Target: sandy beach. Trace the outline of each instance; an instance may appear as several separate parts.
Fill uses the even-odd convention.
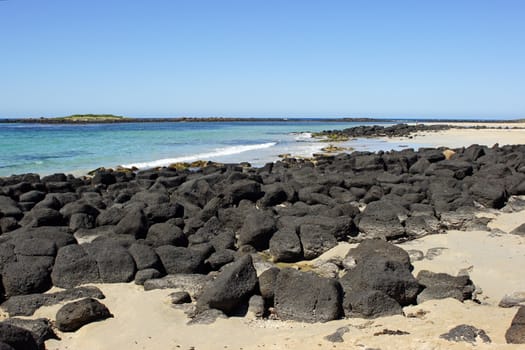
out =
[[[269,319],[259,319],[252,315],[219,319],[208,325],[188,325],[189,319],[181,308],[170,304],[170,289],[145,291],[143,287],[132,283],[102,283],[90,284],[99,288],[107,296],[102,301],[115,317],[85,325],[73,334],[56,331],[61,340],[47,340],[46,349],[199,349],[400,349],[519,349],[523,346],[506,344],[505,334],[518,308],[503,308],[498,306],[502,297],[514,293],[525,293],[525,283],[521,269],[525,264],[525,237],[509,233],[525,221],[525,212],[503,212],[494,208],[478,212],[478,217],[491,218],[486,230],[461,231],[449,230],[445,233],[426,236],[397,245],[408,251],[416,250],[422,252],[423,259],[412,261],[414,277],[422,269],[454,275],[466,270],[477,289],[477,301],[467,300],[463,302],[453,299],[432,300],[402,308],[404,315],[373,318],[349,318],[320,323],[307,323]],[[421,133],[412,138],[393,138],[384,140],[391,144],[401,143],[410,147],[410,143],[422,143],[453,148],[476,143],[486,145],[521,144],[525,138],[525,130],[494,130],[452,129],[433,133]],[[456,326],[465,324],[484,330],[492,343],[484,343],[478,339],[477,343],[452,342],[439,337]],[[349,249],[358,245],[343,242],[314,260],[303,263],[311,265],[337,256],[344,257]],[[64,303],[41,307],[31,318],[44,317],[54,321],[57,311]],[[342,329],[342,342],[331,342],[324,337]],[[48,293],[60,290],[54,286]],[[4,311],[0,318],[9,317]]]
[[[210,325],[187,325],[188,319],[184,312],[170,305],[169,290],[144,291],[142,287],[132,284],[97,284],[107,297],[103,301],[114,314],[114,318],[84,326],[76,333],[60,333],[61,341],[49,340],[46,344],[49,349],[192,349],[321,349],[473,349],[520,349],[522,345],[510,345],[505,342],[504,335],[515,313],[517,308],[502,308],[497,305],[505,294],[525,291],[525,281],[522,277],[521,267],[525,265],[524,237],[507,233],[520,223],[525,222],[525,211],[516,213],[495,215],[489,227],[501,230],[494,233],[487,231],[450,231],[445,234],[429,236],[398,245],[407,250],[416,249],[425,253],[431,248],[443,248],[433,260],[425,259],[414,262],[414,274],[423,269],[455,275],[462,269],[467,269],[476,286],[483,290],[479,297],[481,304],[470,301],[460,302],[454,299],[434,300],[404,308],[405,317],[401,316],[383,317],[371,320],[355,318],[312,324],[295,322],[234,317],[225,320],[221,319]],[[474,345],[449,342],[438,337],[459,324],[468,324],[484,330],[492,340],[491,344],[478,343]],[[353,244],[343,243],[316,259],[321,260],[338,255],[344,255]],[[343,335],[344,343],[332,343],[323,338],[341,327],[348,327],[349,331]],[[34,316],[53,319],[60,305],[40,308]],[[405,331],[408,335],[374,335],[385,329]]]
[[[436,147],[459,148],[474,144],[485,145],[490,147],[496,144],[502,145],[521,144],[525,142],[525,129],[522,129],[525,125],[524,123],[447,123],[447,124],[462,127],[486,127],[486,129],[457,129],[453,128],[448,130],[433,132],[424,132],[415,134],[410,138],[406,137],[384,138],[379,139],[397,150],[410,147],[416,147],[422,143],[426,147]]]

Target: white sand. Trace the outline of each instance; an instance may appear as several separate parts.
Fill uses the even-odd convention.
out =
[[[496,123],[448,123],[452,125],[456,124],[460,126],[486,126],[491,129],[452,129],[436,132],[425,132],[417,133],[411,138],[406,137],[380,138],[383,141],[390,146],[385,148],[398,149],[423,145],[425,147],[439,147],[458,148],[474,144],[490,146],[497,144],[501,145],[521,144],[525,143],[525,129],[511,129],[513,127],[525,127],[525,123],[514,124]],[[498,127],[509,128],[509,129],[497,129]],[[408,147],[399,147],[405,145]]]

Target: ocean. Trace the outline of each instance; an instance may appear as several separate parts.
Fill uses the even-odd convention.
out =
[[[308,121],[295,120],[284,122],[253,121],[249,122],[182,122],[91,124],[36,124],[12,123],[0,124],[0,176],[33,172],[43,175],[59,172],[81,175],[99,167],[114,167],[119,166],[145,168],[164,166],[177,162],[189,162],[197,160],[210,160],[220,162],[248,162],[255,166],[262,166],[266,163],[278,160],[280,154],[289,153],[293,155],[308,156],[320,150],[325,144],[311,138],[311,132],[347,128],[368,123]],[[392,122],[385,122],[380,125],[394,124]]]

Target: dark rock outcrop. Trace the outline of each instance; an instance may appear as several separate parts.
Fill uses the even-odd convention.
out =
[[[319,277],[312,273],[299,272],[293,269],[283,269],[277,276],[275,283],[274,298],[275,311],[279,318],[286,320],[294,320],[304,322],[325,322],[339,318],[342,313],[342,294],[340,285],[336,280]]]
[[[244,302],[246,302],[253,293],[257,285],[257,275],[252,263],[252,259],[250,255],[246,255],[235,262],[227,266],[207,288],[203,292],[197,301],[197,310],[201,312],[207,309],[217,309],[229,314],[231,313]]]
[[[90,298],[86,298],[81,300],[66,304],[59,309],[56,316],[56,325],[59,330],[63,332],[73,332],[85,325],[96,321],[100,321],[108,318],[113,317],[106,306],[94,299]]]

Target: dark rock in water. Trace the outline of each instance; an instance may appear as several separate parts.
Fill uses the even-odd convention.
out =
[[[138,271],[135,276],[135,284],[139,285],[143,285],[147,280],[159,278],[162,276],[161,271],[160,273],[157,269],[151,268],[146,268],[148,269],[140,270]]]
[[[275,231],[276,230],[274,217],[268,211],[254,211],[247,215],[239,233],[239,245],[243,245],[248,244],[254,246],[256,249],[263,250],[268,248],[270,238]]]
[[[209,309],[219,309],[227,314],[234,312],[236,308],[246,301],[253,293],[256,287],[258,281],[256,273],[252,263],[252,259],[250,255],[246,255],[229,265],[228,265],[204,291],[197,301],[197,310],[200,312]]]
[[[42,306],[47,306],[56,304],[64,301],[88,297],[101,299],[105,298],[104,294],[96,287],[89,286],[87,287],[79,287],[53,293],[37,294],[14,296],[10,298],[1,305],[4,310],[8,312],[10,316],[31,316],[36,310]]]
[[[508,344],[525,344],[525,306],[521,306],[518,310],[513,319],[511,323],[510,328],[506,331],[505,338]]]
[[[44,349],[45,347],[45,341],[49,339],[59,339],[53,330],[51,323],[48,319],[42,318],[34,319],[34,320],[15,318],[8,318],[1,323],[6,324],[21,328],[30,331],[35,341],[39,348]]]
[[[293,262],[301,260],[303,256],[302,251],[301,241],[298,236],[294,229],[288,228],[284,228],[277,231],[272,237],[269,244],[270,252],[272,256],[274,261]]]
[[[36,342],[32,333],[26,329],[2,322],[0,322],[0,345],[5,344],[13,349],[18,350],[18,349],[29,350],[39,350],[40,348]]]
[[[309,260],[317,257],[337,245],[337,240],[330,232],[320,225],[315,225],[305,224],[300,226],[300,233],[299,235],[302,247],[304,258]]]
[[[484,330],[475,327],[470,325],[463,324],[453,328],[448,332],[441,335],[440,334],[440,338],[445,339],[449,341],[460,342],[465,342],[469,343],[474,344],[478,341],[478,337],[483,343],[491,343],[491,340]]]
[[[94,322],[103,320],[113,316],[105,306],[96,300],[91,298],[87,298],[78,301],[66,304],[58,310],[56,317],[56,325],[59,330],[63,332],[73,332],[85,325]]]
[[[345,289],[345,294],[343,304],[346,317],[358,317],[371,318],[394,315],[399,315],[403,314],[401,305],[396,301],[383,292],[376,290],[354,290]]]
[[[136,264],[137,270],[142,270],[152,268],[159,268],[161,265],[160,260],[157,254],[153,248],[149,246],[141,244],[135,243],[128,248],[128,250]]]
[[[2,283],[7,297],[18,295],[44,292],[50,288],[51,288],[51,282],[49,264],[45,262],[40,262],[34,259],[31,259],[27,261],[18,261],[9,263],[4,266],[2,273]]]
[[[378,258],[384,258],[389,260],[398,262],[403,265],[406,269],[411,270],[413,268],[411,264],[410,258],[407,252],[401,248],[400,248],[395,245],[385,241],[377,239],[365,239],[357,247],[349,250],[345,258],[346,259],[350,258],[354,260],[356,264],[366,264],[368,260],[374,261]]]
[[[63,288],[70,288],[87,283],[95,283],[100,281],[100,278],[97,263],[93,256],[88,255],[81,245],[69,245],[59,249],[51,275],[53,285]]]
[[[216,309],[208,309],[199,313],[194,317],[186,324],[191,325],[196,325],[194,324],[206,325],[214,323],[218,318],[220,318],[225,319],[229,317],[221,311]]]
[[[431,299],[442,299],[451,297],[461,301],[471,299],[474,291],[475,287],[469,277],[470,276],[464,275],[455,277],[444,273],[435,273],[425,270],[418,272],[417,279],[420,285],[425,288],[418,296],[417,299],[418,304]]]
[[[186,246],[188,242],[186,237],[183,232],[180,228],[172,224],[168,223],[158,223],[151,226],[148,231],[146,238],[146,242],[150,244],[155,247],[159,247],[165,245]]]
[[[267,304],[273,305],[274,297],[274,293],[277,277],[281,269],[273,267],[260,274],[259,279],[259,287],[261,296],[269,303]]]
[[[117,234],[121,234],[130,235],[136,238],[136,239],[145,237],[148,230],[148,226],[147,219],[142,210],[135,210],[127,213],[119,222],[116,227],[115,231]]]
[[[165,289],[172,289],[175,291],[181,291],[189,293],[193,298],[197,298],[208,284],[212,282],[212,277],[208,275],[196,274],[175,274],[164,276],[163,278],[147,280],[144,284],[144,290]]]
[[[283,269],[278,275],[275,283],[274,296],[275,311],[280,318],[284,320],[294,320],[304,322],[325,322],[339,318],[342,314],[342,307],[341,303],[342,299],[341,287],[336,280],[319,277],[311,272],[302,272],[292,269]]]
[[[378,256],[374,259],[368,259],[363,263],[359,263],[352,269],[345,274],[340,280],[344,290],[379,290],[395,300],[403,306],[415,303],[417,295],[420,290],[419,284],[406,266],[398,261]]]
[[[156,248],[155,250],[158,255],[165,270],[168,274],[187,273],[195,273],[200,272],[203,268],[205,260],[207,256],[193,249],[182,247],[177,247],[169,245],[165,245]]]
[[[103,283],[111,283],[128,282],[133,280],[136,270],[135,263],[128,250],[113,240],[102,240],[82,245],[87,254],[96,262],[99,274],[99,281]]]

